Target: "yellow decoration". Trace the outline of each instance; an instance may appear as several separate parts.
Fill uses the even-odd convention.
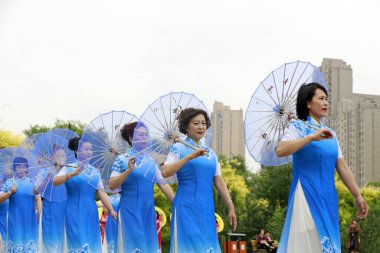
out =
[[[223,231],[224,227],[224,222],[222,218],[216,213],[215,214],[217,223],[218,221],[219,228],[218,226],[218,231],[216,232],[221,233],[219,232]]]
[[[217,231],[218,233],[222,231],[223,231],[224,227],[224,222],[220,215],[219,216],[216,212],[215,214],[215,216],[217,223],[218,221],[219,228],[218,226],[218,231]],[[172,215],[171,213],[169,217],[170,219],[171,221]]]
[[[167,217],[164,211],[160,208],[156,206],[155,205],[155,210],[160,214],[162,218],[162,222],[161,226],[164,227],[167,221]]]
[[[98,205],[98,210],[99,220],[100,222],[103,212],[103,208],[102,204],[100,200],[98,200],[97,202],[96,200],[97,207]]]

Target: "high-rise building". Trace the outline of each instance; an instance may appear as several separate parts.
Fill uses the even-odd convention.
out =
[[[324,58],[320,67],[328,84],[329,94],[330,114],[327,120],[327,124],[336,131],[340,146],[344,157],[356,178],[357,183],[361,186],[363,186],[370,182],[380,181],[380,96],[353,93],[352,68],[342,60],[338,59],[334,59]]]
[[[222,154],[228,158],[238,155],[245,157],[244,133],[243,126],[243,110],[231,110],[229,106],[225,106],[222,102],[215,101],[213,107],[213,111],[211,115],[212,136],[211,147],[218,155]]]

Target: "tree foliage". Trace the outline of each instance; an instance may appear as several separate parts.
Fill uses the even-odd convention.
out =
[[[24,130],[23,133],[28,137],[32,136],[33,134],[42,133],[48,132],[51,128],[48,127],[44,125],[40,125],[36,124],[35,125],[31,125],[30,124],[29,129]]]
[[[86,126],[85,124],[77,120],[66,120],[56,119],[54,124],[51,128],[45,125],[40,125],[36,124],[34,125],[30,125],[29,128],[23,131],[25,135],[29,137],[30,136],[34,134],[47,132],[52,129],[59,128],[67,129],[71,130],[75,132],[80,136],[81,136]]]
[[[271,167],[263,166],[256,177],[255,176],[255,181],[252,182],[252,186],[255,190],[257,198],[261,198],[268,199],[269,203],[269,207],[271,211],[275,211],[277,207],[283,208],[287,206],[288,200],[288,196],[290,188],[292,177],[292,167],[289,163],[281,166]]]
[[[19,145],[24,139],[24,136],[20,135],[16,135],[9,131],[0,130],[0,148],[10,147],[14,147]]]
[[[363,195],[368,202],[369,206],[369,213],[368,217],[364,220],[360,222],[361,230],[361,244],[362,252],[380,252],[380,192],[380,187],[374,187],[368,186],[370,187],[365,187],[362,191]]]
[[[236,168],[240,166],[242,162],[237,159],[232,159],[230,160],[220,160],[222,176],[229,190],[231,198],[235,206],[238,206],[242,208],[236,209],[235,210],[238,222],[239,225],[241,220],[247,220],[247,212],[245,203],[247,195],[249,194],[249,190],[243,176],[239,174]],[[221,216],[224,222],[224,233],[231,231],[230,223],[227,209],[223,200],[216,189],[214,187],[214,194],[215,208],[216,212]],[[244,223],[240,223],[242,224],[238,226],[244,226]]]
[[[87,125],[83,123],[78,120],[69,120],[65,121],[65,120],[56,119],[55,123],[53,128],[62,128],[72,130],[72,131],[77,133],[80,137],[82,135],[86,126]]]
[[[339,200],[339,209],[340,225],[342,248],[345,249],[348,238],[348,228],[352,219],[358,220],[361,230],[360,236],[361,242],[361,252],[380,252],[380,187],[376,187],[371,185],[378,185],[379,182],[371,184],[361,189],[362,193],[368,204],[369,208],[369,213],[367,218],[361,221],[357,219],[356,214],[357,211],[355,201],[353,197],[349,192],[340,179],[336,178],[336,184]]]

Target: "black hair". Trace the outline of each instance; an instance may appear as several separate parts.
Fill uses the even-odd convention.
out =
[[[80,138],[78,137],[74,137],[70,139],[68,144],[68,148],[73,151],[74,151],[75,155],[76,159],[77,158],[77,154]]]
[[[191,108],[187,108],[183,110],[182,110],[178,116],[177,118],[179,122],[179,131],[184,134],[187,134],[187,131],[186,131],[191,120],[193,118],[201,114],[205,117],[206,122],[206,126],[207,130],[211,125],[211,122],[209,117],[208,116],[207,112],[201,109]]]
[[[131,122],[133,123],[126,124],[121,128],[120,132],[123,139],[128,142],[129,145],[132,146],[130,139],[133,139],[134,130],[138,122]]]
[[[316,89],[320,89],[327,95],[329,94],[328,93],[325,87],[318,83],[310,83],[308,84],[303,84],[298,91],[296,107],[297,115],[299,119],[306,121],[309,114],[309,109],[308,111],[307,103],[311,102],[312,99],[315,94]]]
[[[26,158],[22,157],[15,157],[13,160],[13,166],[12,164],[13,170],[14,171],[15,171],[15,167],[18,165],[20,165],[25,164],[28,169],[29,164],[28,166],[28,160]]]

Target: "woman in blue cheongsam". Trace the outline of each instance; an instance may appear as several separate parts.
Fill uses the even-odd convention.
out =
[[[162,174],[165,178],[176,174],[178,181],[178,188],[173,202],[171,226],[170,249],[170,253],[195,252],[214,253],[221,252],[215,228],[216,224],[215,219],[215,210],[213,196],[213,186],[214,184],[227,206],[229,210],[230,223],[235,231],[237,224],[236,215],[234,210],[234,206],[221,174],[220,165],[215,154],[212,150],[201,143],[207,129],[210,125],[210,120],[207,114],[204,110],[192,108],[187,108],[180,113],[178,118],[179,124],[179,131],[187,136],[185,141],[188,145],[178,142],[171,147],[167,160],[163,166]],[[187,145],[195,146],[196,150],[192,149]]]
[[[277,253],[291,252],[296,253],[302,253],[306,252],[315,253],[340,253],[341,249],[337,194],[334,182],[335,167],[343,182],[354,196],[359,210],[358,216],[363,219],[367,214],[368,210],[366,202],[362,196],[353,176],[342,155],[335,132],[323,124],[323,118],[328,115],[328,92],[322,85],[315,83],[302,86],[298,92],[297,103],[297,114],[299,119],[308,122],[295,121],[291,124],[276,149],[279,157],[293,155],[293,177],[289,195],[289,200],[285,222],[279,246]]]
[[[9,206],[9,202],[8,198],[5,202],[1,203],[0,204],[0,231],[1,241],[5,241],[6,237],[7,229],[7,218]]]
[[[65,231],[67,242],[67,249],[69,253],[90,252],[101,252],[101,238],[98,214],[97,206],[95,200],[95,192],[97,191],[101,201],[105,207],[109,210],[110,216],[116,219],[117,215],[111,205],[107,194],[103,191],[104,189],[98,170],[87,163],[93,156],[92,147],[92,143],[84,141],[78,151],[79,138],[75,137],[69,141],[69,148],[75,152],[77,158],[77,162],[68,166],[63,167],[58,174],[54,177],[53,182],[55,186],[65,183],[67,195],[65,218]],[[98,186],[96,190],[94,186]]]
[[[8,227],[6,241],[4,238],[6,252],[25,252],[37,253],[39,249],[38,240],[38,221],[37,216],[41,208],[41,198],[39,197],[34,189],[33,184],[28,176],[28,166],[29,168],[28,160],[22,157],[16,157],[13,161],[14,177],[7,180],[3,185],[0,195],[0,203],[2,203],[8,199],[9,199],[9,204]]]
[[[43,200],[42,205],[42,210],[41,221],[43,252],[55,253],[59,253],[63,252],[64,226],[64,222],[66,203],[66,190],[65,185],[53,186],[53,174],[46,168],[39,173],[39,179],[36,185],[36,190],[41,193],[41,196]],[[53,155],[57,160],[66,161],[66,151],[60,147],[55,149]],[[54,194],[58,194],[58,196],[53,196]]]
[[[164,181],[158,168],[154,160],[146,155],[143,154],[136,156],[140,151],[145,149],[148,144],[148,131],[145,126],[139,125],[138,130],[144,128],[144,131],[135,131],[137,122],[124,125],[121,131],[122,136],[133,148],[126,154],[118,156],[113,165],[113,171],[110,177],[109,185],[110,189],[115,189],[121,185],[121,195],[119,207],[119,220],[121,227],[120,235],[121,241],[118,241],[118,252],[131,253],[156,253],[160,252],[158,245],[154,204],[154,197],[153,190],[154,184],[152,180],[154,177],[156,182],[160,182],[158,186],[171,202],[175,194],[168,184],[162,184]],[[136,157],[134,160],[129,157]]]

